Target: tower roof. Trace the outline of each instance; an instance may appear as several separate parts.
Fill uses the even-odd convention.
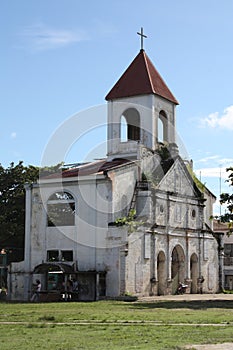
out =
[[[126,97],[136,96],[137,95],[154,94],[158,95],[174,103],[175,104],[179,104],[154,66],[142,48],[139,53],[135,58],[130,65],[123,74],[110,91],[105,98],[107,100],[111,100]]]

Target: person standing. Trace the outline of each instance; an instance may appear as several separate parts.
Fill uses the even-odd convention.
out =
[[[40,280],[37,279],[36,282],[36,284],[33,284],[33,285],[35,289],[33,294],[31,298],[31,301],[34,302],[38,302],[39,300],[39,294],[41,290],[41,284]]]

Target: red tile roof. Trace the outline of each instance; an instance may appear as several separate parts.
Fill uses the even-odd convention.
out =
[[[140,50],[139,54],[136,57],[117,82],[107,95],[105,100],[112,100],[124,97],[136,96],[137,95],[154,94],[158,95],[176,104],[180,104],[178,102],[167,86],[158,72],[146,54],[144,50]]]

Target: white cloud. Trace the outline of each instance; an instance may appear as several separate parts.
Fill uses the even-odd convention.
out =
[[[233,162],[233,158],[221,158],[223,159],[219,160],[219,163],[223,166],[227,168],[228,167],[232,167]]]
[[[21,35],[24,41],[24,47],[25,45],[34,51],[41,51],[58,48],[66,46],[75,43],[83,41],[88,39],[87,33],[81,30],[71,30],[57,29],[51,28],[43,24],[39,24],[31,26],[25,28]]]
[[[217,169],[218,167],[218,169],[222,168],[222,169],[230,167],[232,167],[233,163],[233,158],[223,158],[219,156],[221,155],[212,155],[208,156],[195,160],[195,164],[200,163],[205,163],[205,166],[207,169],[208,165]]]
[[[10,135],[11,140],[12,139],[15,139],[17,136],[16,132],[12,132]]]
[[[196,162],[200,162],[205,163],[209,161],[211,161],[219,159],[219,156],[217,155],[212,155],[214,156],[210,156],[202,158],[196,161]]]
[[[200,163],[205,163],[205,166],[207,169],[208,165],[212,167],[224,168],[228,168],[233,166],[233,158],[222,158],[221,156],[217,155],[213,155],[211,156],[203,157],[203,158],[195,160],[195,164]]]
[[[230,106],[224,109],[223,113],[220,116],[219,112],[212,113],[210,114],[206,117],[202,119],[201,120],[201,125],[204,127],[208,127],[215,128],[219,127],[223,129],[233,130],[233,105]]]
[[[220,178],[227,179],[229,174],[226,172],[225,168],[215,167],[211,167],[213,168],[204,168],[196,169],[195,172],[197,176],[201,175],[201,177],[218,178]]]

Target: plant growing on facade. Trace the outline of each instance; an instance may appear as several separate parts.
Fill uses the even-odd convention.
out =
[[[157,152],[161,158],[161,160],[166,160],[170,158],[171,158],[170,150],[169,149],[169,145],[166,143],[160,143],[156,151],[157,151]]]
[[[143,221],[136,221],[136,211],[135,209],[131,209],[128,215],[120,218],[117,218],[114,223],[117,226],[127,226],[127,229],[129,234],[134,232],[136,231],[138,227],[143,225]]]

